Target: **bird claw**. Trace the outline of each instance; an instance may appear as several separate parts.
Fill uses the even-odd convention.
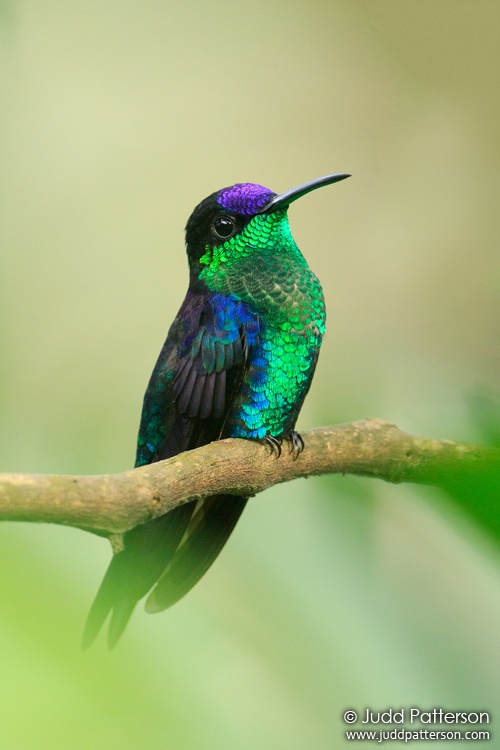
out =
[[[289,454],[293,454],[293,460],[295,461],[304,449],[304,441],[302,437],[297,431],[292,431],[288,437],[290,443],[290,447]]]
[[[289,435],[281,437],[277,437],[270,435],[266,435],[261,441],[270,448],[270,455],[274,455],[276,459],[280,457],[282,452],[282,443],[284,439],[289,441],[290,446],[289,451],[289,455],[292,454],[293,461],[295,461],[304,449],[304,442],[302,437],[297,431],[291,431]]]
[[[266,435],[263,439],[263,443],[267,444],[270,449],[270,455],[275,455],[276,459],[280,457],[282,452],[281,443],[282,445],[282,438],[277,438],[271,435]]]

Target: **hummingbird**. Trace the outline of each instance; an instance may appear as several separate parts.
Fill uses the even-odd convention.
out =
[[[186,245],[189,268],[189,288],[158,357],[145,394],[139,430],[135,467],[146,465],[230,436],[264,442],[278,458],[285,440],[296,458],[305,446],[294,426],[313,377],[325,329],[326,313],[322,287],[292,237],[287,212],[291,203],[314,190],[350,177],[343,173],[323,176],[280,194],[255,183],[239,183],[212,193],[195,208],[186,225]],[[83,638],[84,649],[92,643],[110,613],[108,644],[112,648],[122,634],[138,601],[149,594],[144,608],[152,614],[172,606],[192,588],[216,559],[238,520],[249,498],[222,494],[188,502],[123,534],[123,549],[114,555],[90,610]]]

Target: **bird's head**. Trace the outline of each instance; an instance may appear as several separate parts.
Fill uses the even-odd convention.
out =
[[[222,266],[227,269],[250,256],[258,263],[258,253],[275,253],[291,244],[296,247],[291,236],[288,222],[287,209],[291,203],[314,189],[345,179],[349,174],[335,174],[316,179],[279,195],[262,185],[251,183],[239,183],[211,194],[195,208],[186,225],[186,243],[191,275],[191,285],[208,274],[210,269],[214,272]]]

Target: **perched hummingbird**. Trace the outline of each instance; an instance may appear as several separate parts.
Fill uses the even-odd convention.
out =
[[[260,185],[249,183],[236,184],[213,193],[196,207],[186,225],[186,243],[190,274],[188,293],[169,331],[145,393],[138,438],[136,466],[149,464],[223,438],[234,437],[265,441],[280,456],[282,440],[289,440],[290,450],[298,455],[303,448],[302,437],[293,429],[311,383],[325,328],[325,306],[321,285],[309,267],[292,236],[286,211],[291,203],[312,190],[347,178],[347,174],[334,174],[317,179],[279,195]],[[90,645],[111,611],[108,642],[112,647],[122,633],[138,601],[149,592],[145,610],[151,613],[164,610],[185,595],[205,573],[225,544],[248,500],[244,497],[218,495],[180,505],[166,514],[125,532],[123,550],[114,555],[88,615],[83,641],[84,647]]]

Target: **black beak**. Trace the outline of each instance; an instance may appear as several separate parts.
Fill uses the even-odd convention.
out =
[[[260,209],[259,214],[272,213],[281,208],[288,207],[294,201],[312,191],[320,187],[332,184],[345,179],[352,175],[341,173],[321,177],[294,188],[274,197]]]

